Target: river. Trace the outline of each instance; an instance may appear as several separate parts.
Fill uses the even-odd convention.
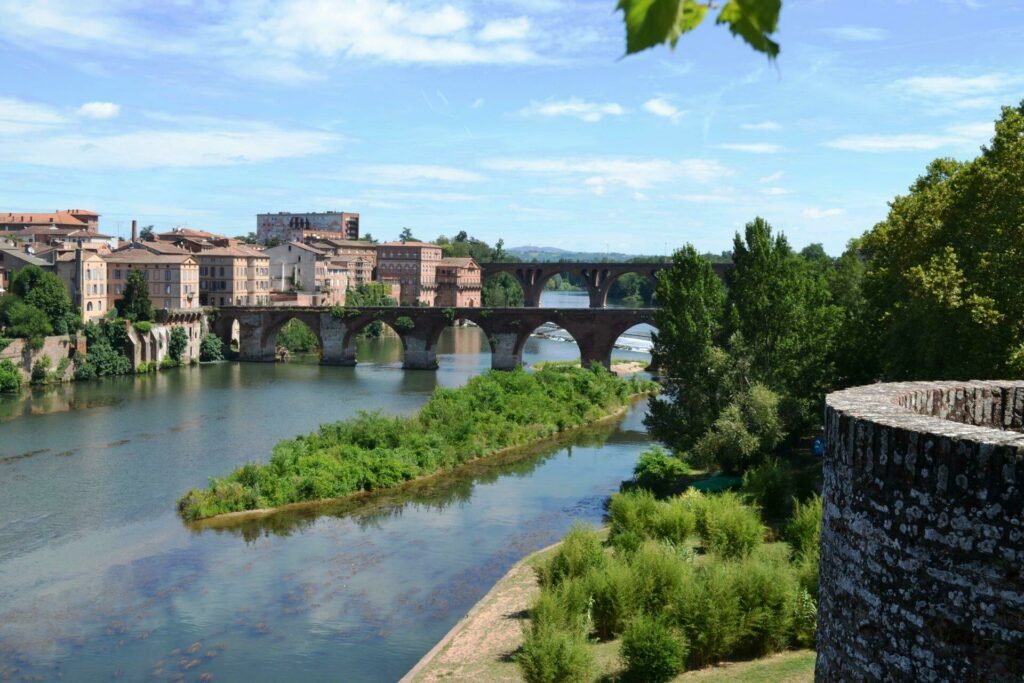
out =
[[[603,501],[631,471],[637,455],[648,443],[640,404],[619,423],[580,435],[573,444],[509,462],[484,464],[366,503],[341,505],[213,530],[191,530],[177,516],[173,505],[182,493],[249,460],[265,460],[273,443],[369,408],[410,414],[423,404],[435,386],[458,386],[490,364],[479,329],[462,327],[443,333],[437,372],[401,371],[399,340],[390,337],[362,344],[356,368],[225,363],[146,376],[67,385],[17,398],[0,398],[0,678],[84,680],[302,680],[391,681],[403,675],[519,557],[559,539],[575,519],[598,523]],[[536,337],[527,344],[524,360],[529,363],[579,356],[574,345]],[[623,350],[622,357],[646,357]]]

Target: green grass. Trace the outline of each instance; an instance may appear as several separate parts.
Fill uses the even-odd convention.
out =
[[[377,413],[363,413],[347,420],[321,426],[318,432],[277,443],[267,464],[249,464],[222,478],[212,477],[207,488],[191,490],[177,502],[180,514],[191,521],[223,514],[342,497],[355,493],[393,487],[421,476],[446,471],[473,460],[509,448],[524,446],[593,422],[624,407],[635,394],[655,391],[656,385],[649,381],[621,378],[598,367],[590,368],[550,367],[534,372],[489,372],[471,379],[464,388],[438,388],[419,414],[413,417],[392,417]]]
[[[682,673],[673,679],[674,683],[807,683],[813,682],[816,652],[812,650],[792,650],[749,661],[727,662]],[[619,654],[620,641],[616,640],[592,645],[596,675],[595,680],[605,683],[614,683],[622,679],[623,672]]]

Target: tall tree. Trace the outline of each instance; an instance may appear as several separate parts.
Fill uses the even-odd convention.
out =
[[[887,217],[863,237],[860,244],[868,263],[863,283],[868,313],[864,324],[871,330],[873,345],[865,350],[878,353],[882,377],[896,379],[992,378],[1024,375],[1024,244],[1024,101],[1018,107],[1004,107],[995,127],[995,136],[976,159],[965,163],[943,158],[932,162],[906,195],[894,199]]]
[[[403,242],[416,241],[410,228],[404,226],[401,231],[399,236],[399,240]]]
[[[653,360],[663,377],[662,395],[651,401],[646,423],[654,436],[681,452],[690,449],[716,417],[720,407],[717,400],[718,391],[714,381],[714,344],[720,333],[725,301],[725,289],[708,261],[699,255],[691,244],[674,253],[671,267],[658,274],[657,296],[663,307],[656,313]]]
[[[25,304],[35,307],[44,312],[55,334],[66,334],[75,330],[78,322],[70,297],[64,284],[55,274],[41,269],[37,266],[31,265],[20,270],[12,279],[10,286],[11,292],[23,300]]]
[[[121,317],[134,321],[149,321],[153,319],[153,309],[148,290],[148,284],[141,270],[131,269],[126,282],[123,298],[116,302],[117,309]]]

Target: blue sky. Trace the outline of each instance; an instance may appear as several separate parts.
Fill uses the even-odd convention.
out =
[[[989,138],[1000,106],[1024,99],[1024,3],[1017,0],[785,0],[779,37],[783,52],[775,65],[709,22],[672,50],[660,48],[623,59],[623,27],[613,1],[493,0],[426,2],[411,0],[175,0],[157,4],[136,0],[0,1],[0,212],[82,207],[101,212],[104,232],[126,235],[132,217],[161,229],[184,225],[237,234],[254,230],[256,212],[342,210],[361,212],[363,231],[391,239],[406,225],[423,239],[465,230],[487,241],[659,254],[687,242],[712,252],[729,248],[734,231],[755,215],[764,215],[798,247],[819,240],[832,253],[885,216],[887,200],[904,191],[932,157],[971,158]]]

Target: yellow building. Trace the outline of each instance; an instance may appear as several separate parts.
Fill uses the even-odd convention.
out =
[[[192,254],[156,254],[141,248],[129,248],[106,255],[108,294],[108,308],[113,307],[115,301],[122,298],[129,274],[133,270],[140,270],[148,284],[149,295],[154,308],[175,309],[194,309],[199,307],[199,265]]]

